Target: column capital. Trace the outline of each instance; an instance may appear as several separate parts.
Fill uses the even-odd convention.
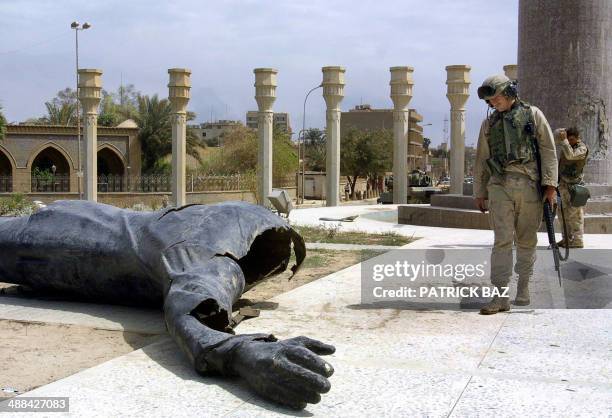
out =
[[[101,81],[102,70],[96,69],[78,69],[78,77],[79,99],[83,106],[84,112],[88,114],[97,114],[97,108],[101,99],[102,79]]]
[[[413,77],[414,68],[407,66],[396,66],[394,67],[390,67],[391,78],[390,83],[390,96],[393,101],[395,110],[406,110],[409,103],[412,97]]]
[[[169,81],[168,85],[169,91],[169,100],[172,105],[173,113],[186,112],[187,105],[190,99],[190,91],[191,85],[190,78],[191,72],[189,69],[181,68],[173,68],[168,69],[169,77]]]
[[[253,70],[255,75],[255,97],[259,112],[272,111],[272,107],[276,99],[277,78],[278,70],[271,68],[257,68]]]
[[[470,76],[469,78],[471,67],[468,65],[451,65],[446,67],[447,75],[447,97],[451,105],[451,109],[456,110],[460,110],[464,109],[465,104],[469,96]]]
[[[344,96],[345,79],[344,81],[345,68],[338,66],[328,66],[322,67],[323,79],[322,83],[323,89],[323,96],[328,109],[337,109]]]

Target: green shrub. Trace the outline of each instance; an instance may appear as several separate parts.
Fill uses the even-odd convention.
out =
[[[0,199],[0,216],[20,216],[29,215],[33,213],[36,206],[22,194],[18,193],[14,193],[9,197]]]

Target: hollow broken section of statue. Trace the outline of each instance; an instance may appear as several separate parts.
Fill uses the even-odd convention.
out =
[[[248,286],[265,277],[285,270],[289,262],[292,241],[296,255],[295,271],[304,259],[305,251],[303,240],[286,222],[265,208],[242,202],[230,202],[213,205],[192,205],[155,212],[137,212],[85,201],[58,201],[30,216],[0,219],[0,278],[7,282],[26,285],[36,290],[58,292],[86,300],[131,305],[162,305],[167,296],[177,295],[176,305],[172,309],[177,314],[191,314],[207,325],[218,330],[226,330],[233,305]],[[172,282],[177,284],[169,295]]]

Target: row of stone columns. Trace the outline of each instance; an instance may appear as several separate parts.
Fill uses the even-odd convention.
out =
[[[254,70],[255,76],[255,97],[258,107],[258,135],[259,139],[258,158],[258,182],[257,199],[260,204],[267,205],[267,199],[272,190],[273,156],[272,146],[273,122],[273,105],[276,99],[277,75],[278,71],[271,68],[258,68]],[[337,206],[339,202],[340,156],[340,103],[344,96],[344,68],[336,66],[322,67],[323,77],[323,94],[327,107],[326,180],[326,206]]]
[[[185,184],[186,164],[186,110],[190,95],[190,71],[186,69],[174,68],[168,70],[169,76],[169,99],[172,109],[171,123],[172,127],[172,201],[177,206],[186,205],[186,188]],[[97,110],[101,99],[102,79],[102,71],[98,69],[78,69],[78,75],[79,99],[83,108],[83,135],[85,160],[84,175],[84,195],[86,200],[97,202]]]
[[[393,145],[393,168],[394,182],[393,201],[397,204],[407,203],[407,153],[409,137],[409,113],[408,106],[412,96],[414,68],[407,66],[391,67],[390,96],[394,106],[393,113],[394,140]],[[190,96],[190,70],[181,68],[168,69],[169,77],[169,98],[172,108],[172,201],[177,206],[186,205],[186,111]],[[323,94],[327,107],[326,116],[327,127],[326,162],[326,206],[337,206],[339,201],[340,157],[340,104],[344,96],[344,68],[337,66],[322,67],[323,78],[322,82]],[[258,183],[257,198],[260,204],[266,205],[272,189],[272,165],[273,105],[276,99],[277,70],[270,68],[258,68],[254,70],[255,76],[255,97],[258,107],[259,118]],[[470,65],[447,65],[447,97],[451,106],[451,193],[462,194],[464,176],[465,104],[469,96],[470,76]],[[80,69],[79,74],[79,99],[84,107],[85,195],[87,200],[97,201],[97,108],[100,102],[102,85],[101,81],[102,71],[95,69]],[[517,65],[508,65],[503,68],[509,78],[516,79]]]

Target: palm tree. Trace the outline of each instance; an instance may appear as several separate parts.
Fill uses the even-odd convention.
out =
[[[160,160],[172,152],[172,130],[171,119],[172,111],[170,102],[166,99],[159,99],[157,95],[150,97],[145,95],[138,97],[138,107],[134,119],[139,128],[139,132],[138,136],[142,147],[143,167],[143,171],[148,172],[152,171]],[[205,146],[191,130],[187,129],[186,144],[186,153],[201,163],[201,159],[198,149]],[[196,117],[194,113],[188,111],[187,120],[192,120]]]
[[[76,104],[72,103],[66,103],[46,102],[45,105],[47,109],[47,115],[42,117],[41,120],[44,124],[53,125],[60,125],[64,126],[73,125],[76,123]]]
[[[5,135],[6,126],[7,122],[2,112],[2,108],[0,105],[0,140],[3,140]]]

